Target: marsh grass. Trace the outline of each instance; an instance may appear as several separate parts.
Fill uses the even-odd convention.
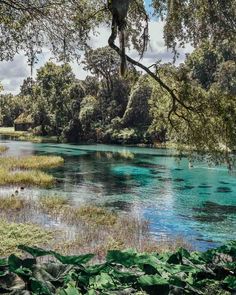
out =
[[[0,211],[12,211],[10,210],[16,211],[23,210],[27,206],[27,202],[24,198],[14,195],[10,195],[12,196],[8,196],[0,197]]]
[[[98,226],[105,226],[109,227],[113,226],[117,223],[118,219],[118,215],[116,213],[112,212],[109,211],[100,207],[92,206],[81,206],[83,207],[76,208],[70,207],[64,208],[63,213],[64,220],[69,223],[76,224],[77,222],[81,223],[82,222]]]
[[[22,158],[14,157],[0,157],[0,185],[22,185],[26,186],[33,185],[41,187],[49,187],[54,184],[55,180],[54,177],[42,171],[38,170],[44,168],[53,168],[64,164],[64,159],[58,156],[27,156]]]
[[[0,166],[9,169],[35,169],[50,168],[57,167],[64,164],[64,161],[62,157],[56,156],[26,156],[24,157],[19,157],[21,158],[15,157],[8,157],[0,158]]]
[[[158,241],[154,240],[150,233],[149,222],[139,218],[131,213],[125,214],[119,214],[100,207],[82,205],[84,206],[77,207],[72,204],[66,199],[58,195],[46,196],[40,197],[36,199],[28,199],[18,195],[19,196],[3,197],[0,200],[0,217],[9,223],[28,225],[33,219],[35,223],[35,216],[46,218],[41,224],[50,229],[50,233],[48,243],[48,248],[61,252],[62,254],[69,255],[79,253],[95,253],[98,261],[103,260],[108,250],[116,249],[120,250],[132,248],[142,252],[165,252],[171,250],[175,250],[181,246],[191,250],[190,246],[184,240],[180,238],[172,240]],[[38,237],[34,243],[34,237],[31,244],[44,243],[44,238],[41,239],[36,230],[36,237]],[[25,236],[18,236],[17,242],[20,244],[25,243]],[[3,240],[8,239],[3,245],[9,244],[9,236],[2,236]],[[60,234],[56,234],[59,230]],[[3,249],[7,248],[5,245]]]
[[[68,199],[58,195],[53,195],[49,196],[41,196],[38,200],[38,204],[40,209],[45,213],[53,215],[56,214],[60,215],[65,212],[65,210],[69,204]]]
[[[10,148],[6,147],[8,146],[0,145],[0,154],[4,153],[5,152]]]
[[[22,224],[24,223],[19,223],[9,222],[5,220],[0,220],[0,256],[4,256],[9,255],[13,253],[19,253],[19,250],[16,249],[19,244],[24,244],[29,246],[31,245],[46,246],[53,237],[53,232],[42,228],[40,226],[28,223]]]
[[[54,184],[55,180],[54,177],[44,172],[36,170],[20,171],[13,172],[3,168],[0,168],[0,185],[25,185],[23,186],[33,185],[41,187],[49,187]]]

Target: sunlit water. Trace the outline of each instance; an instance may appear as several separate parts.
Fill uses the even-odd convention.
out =
[[[174,150],[98,145],[41,144],[5,140],[1,141],[10,147],[7,155],[51,154],[64,156],[65,166],[49,170],[58,180],[58,184],[50,190],[50,194],[56,193],[64,195],[78,203],[97,204],[116,210],[134,213],[150,221],[151,230],[157,239],[165,239],[171,237],[183,237],[191,243],[195,249],[204,250],[236,238],[236,177],[233,173],[229,173],[226,167],[209,167],[203,163],[196,164],[189,168],[189,161],[185,158],[179,161],[177,154]],[[25,192],[34,195],[45,194],[45,190],[29,189]],[[1,188],[3,194],[16,188]]]

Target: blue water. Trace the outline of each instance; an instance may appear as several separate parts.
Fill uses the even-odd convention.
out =
[[[120,210],[127,213],[131,212],[149,220],[152,233],[158,239],[167,239],[171,237],[183,237],[191,243],[197,250],[204,250],[236,238],[236,177],[234,173],[229,173],[226,167],[210,167],[205,163],[195,163],[191,169],[187,158],[179,159],[176,150],[112,146],[108,145],[80,145],[58,144],[36,144],[25,142],[3,140],[10,148],[8,154],[13,155],[46,154],[62,155],[65,159],[65,166],[49,171],[58,179],[58,183],[50,192],[56,192],[67,196],[76,202],[98,204],[118,211]],[[46,193],[42,190],[31,189],[35,193]]]

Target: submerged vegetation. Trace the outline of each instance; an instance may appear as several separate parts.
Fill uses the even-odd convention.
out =
[[[23,251],[32,256],[30,259],[21,259],[15,255],[10,255],[8,259],[2,259],[0,262],[0,267],[4,275],[1,278],[1,288],[3,292],[21,294],[25,291],[29,291],[35,294],[48,295],[53,294],[94,295],[137,294],[164,295],[180,294],[199,295],[227,295],[234,294],[236,287],[236,241],[216,249],[209,250],[204,253],[198,252],[189,252],[181,247],[177,252],[161,254],[155,252],[150,254],[146,253],[138,253],[132,250],[122,251],[117,250],[107,251],[106,260],[103,264],[86,265],[95,256],[92,254],[69,256],[63,256],[56,252],[44,250],[40,248],[19,245],[18,249]],[[54,262],[41,262],[36,258],[44,256],[52,257],[57,260]]]

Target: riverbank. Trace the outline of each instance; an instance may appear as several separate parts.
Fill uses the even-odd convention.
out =
[[[160,252],[173,251],[182,246],[191,249],[191,246],[181,238],[168,241],[157,241],[151,235],[148,222],[131,215],[122,214],[118,215],[116,212],[105,209],[101,207],[84,205],[82,206],[77,206],[71,201],[60,196],[44,196],[38,197],[34,196],[30,197],[25,197],[23,192],[18,192],[14,195],[0,197],[0,217],[2,226],[0,227],[1,243],[0,256],[4,256],[14,253],[18,253],[17,244],[27,244],[33,246],[39,246],[58,251],[66,255],[90,252],[96,254],[97,259],[100,260],[104,258],[107,251],[114,249],[121,250],[131,248],[141,251],[151,252],[156,251]],[[11,239],[14,231],[14,240]]]
[[[14,127],[0,127],[0,135],[6,136],[9,137],[14,140],[14,139],[24,141],[29,141],[35,143],[63,143],[63,141],[61,141],[55,136],[41,136],[35,135],[29,131],[16,131],[15,132]],[[124,143],[125,147],[126,146],[147,147],[152,148],[176,148],[176,145],[173,143],[167,142],[165,143],[147,143],[127,144]],[[83,142],[80,144],[96,144],[97,142],[93,142],[89,141],[90,142]],[[122,146],[121,142],[116,144],[118,144]],[[99,142],[100,143],[102,144],[102,142]]]
[[[54,143],[58,142],[58,140],[56,136],[41,136],[35,135],[30,132],[26,131],[16,131],[15,132],[14,127],[0,127],[0,135],[6,136],[11,138],[23,141],[30,141],[36,143],[47,143],[49,142]]]

